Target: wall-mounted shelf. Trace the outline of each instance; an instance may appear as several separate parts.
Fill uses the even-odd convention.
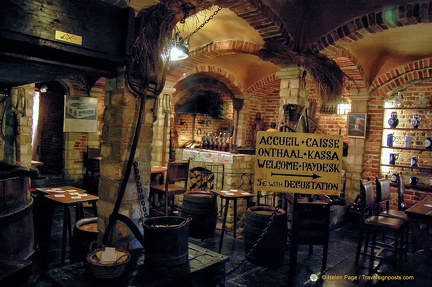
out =
[[[403,131],[409,131],[413,132],[420,131],[418,132],[425,131],[432,131],[432,129],[415,128],[382,128],[385,130]]]
[[[387,110],[430,110],[430,107],[392,107],[390,108],[384,108]]]
[[[421,148],[417,148],[413,147],[409,148],[398,146],[388,147],[390,146],[381,146],[381,148],[386,149],[394,149],[407,150],[424,151],[428,151],[432,152],[432,150],[431,149]]]
[[[418,166],[402,165],[394,164],[396,165],[386,164],[381,164],[381,166],[391,167],[400,168],[409,169],[418,170],[422,170],[432,172],[432,167]]]

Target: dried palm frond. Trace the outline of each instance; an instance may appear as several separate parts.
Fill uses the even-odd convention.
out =
[[[167,53],[168,44],[170,40],[177,21],[175,13],[164,4],[157,4],[141,11],[137,17],[136,30],[139,31],[133,46],[132,59],[136,64],[140,66],[143,74],[150,74],[154,73],[162,60],[162,54]]]
[[[310,52],[304,53],[299,53],[291,50],[276,41],[267,41],[263,49],[259,51],[259,56],[263,59],[271,62],[277,65],[296,64],[305,69],[320,86],[322,94],[324,100],[332,101],[338,99],[342,93],[344,81],[347,76],[340,68],[335,61],[322,54]]]

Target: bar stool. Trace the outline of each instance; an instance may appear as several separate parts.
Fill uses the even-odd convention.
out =
[[[369,257],[369,272],[372,272],[380,267],[384,259],[380,254],[391,247],[394,255],[399,254],[399,247],[404,242],[403,237],[406,226],[406,222],[400,219],[376,215],[375,216],[374,209],[376,205],[373,189],[373,185],[371,181],[364,182],[360,179],[360,203],[361,221],[355,261],[356,271],[359,272],[359,259],[362,254],[364,258]],[[386,244],[385,242],[378,242],[376,239],[378,233],[395,233],[394,241],[390,244]],[[381,259],[377,266],[373,269],[374,259]],[[375,248],[380,247],[381,251],[377,254],[375,254]],[[372,233],[372,242],[369,244],[369,239]],[[361,250],[364,243],[363,252]],[[368,254],[368,249],[370,246],[370,251]]]
[[[221,253],[227,218],[228,214],[229,202],[233,200],[234,220],[234,229],[233,233],[234,239],[236,236],[236,232],[237,210],[237,199],[243,199],[247,200],[247,205],[249,208],[252,204],[251,199],[255,196],[248,192],[241,190],[213,190],[214,198],[212,206],[215,208],[216,206],[217,196],[220,196],[222,202],[225,198],[225,205],[223,205],[224,211],[222,222],[222,227],[220,240],[219,245],[219,253]]]

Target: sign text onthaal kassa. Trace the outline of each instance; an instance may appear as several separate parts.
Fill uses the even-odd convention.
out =
[[[254,184],[255,191],[285,192],[292,193],[339,195],[341,190],[341,182],[342,160],[343,141],[342,136],[304,133],[264,132],[257,133],[256,148],[256,154]]]

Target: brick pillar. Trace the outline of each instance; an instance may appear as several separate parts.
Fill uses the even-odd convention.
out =
[[[152,165],[166,165],[169,160],[169,154],[170,132],[171,122],[173,118],[174,110],[172,103],[172,96],[175,91],[175,89],[171,87],[165,87],[160,95],[158,99],[157,112],[156,110],[157,120],[153,124],[153,132],[154,136],[152,144]],[[169,122],[165,123],[165,118],[168,114],[168,121]]]
[[[281,71],[276,73],[276,76],[281,80],[280,85],[280,96],[279,119],[279,123],[285,122],[284,109],[284,105],[291,104],[299,105],[301,107],[308,107],[308,95],[307,93],[310,80],[306,80],[306,86],[302,86],[302,79],[301,79],[304,69],[295,65],[285,66]],[[298,125],[298,132],[302,132],[303,129],[302,125]]]
[[[364,158],[366,139],[360,138],[349,138],[349,146],[347,160],[347,166],[346,199],[348,203],[352,203],[359,192],[360,186],[360,180],[362,177],[364,162]],[[368,105],[369,95],[366,90],[362,89],[357,95],[350,95],[352,102],[351,112],[358,113],[366,113],[368,109]]]
[[[20,133],[20,162],[17,162],[17,164],[27,167],[31,167],[32,152],[31,148],[32,132],[33,107],[34,88],[34,84],[24,85],[19,87],[22,88],[25,95],[25,111],[24,115],[19,115]],[[17,91],[12,91],[15,93],[20,93]]]
[[[139,108],[139,100],[129,93],[125,86],[123,70],[116,79],[107,80],[106,89],[104,123],[102,135],[101,153],[102,157],[101,164],[101,174],[99,187],[98,216],[99,231],[104,234],[109,216],[113,210],[121,182],[124,176],[124,171],[131,149]],[[148,100],[146,105],[145,116],[135,157],[135,161],[139,163],[141,178],[146,198],[148,197],[150,176],[151,144],[153,134],[151,126],[153,119],[152,109],[155,100]],[[138,224],[141,214],[141,206],[138,200],[138,193],[136,187],[134,174],[132,169],[119,212],[133,220],[142,233],[143,231],[142,225]],[[140,247],[140,245],[136,240],[127,226],[119,220],[111,232],[109,241],[116,246],[130,249]]]
[[[248,105],[248,96],[242,95],[235,95],[236,98],[239,98],[244,100],[242,109],[238,111],[234,110],[233,116],[234,114],[233,122],[234,128],[237,130],[234,130],[235,136],[235,143],[234,141],[234,137],[232,144],[239,146],[245,146],[246,144],[246,135],[248,127],[248,113],[246,108],[244,107]]]

